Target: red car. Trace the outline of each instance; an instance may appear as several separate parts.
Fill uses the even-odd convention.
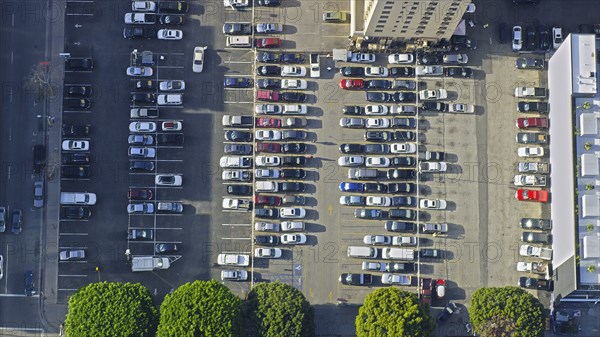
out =
[[[131,188],[128,192],[128,199],[133,200],[149,200],[153,199],[153,191],[149,189],[138,189]]]
[[[518,118],[517,121],[516,125],[519,129],[532,128],[548,128],[548,119],[544,117],[538,117],[536,118]]]
[[[281,151],[281,144],[275,143],[274,143],[257,142],[255,147],[257,153],[261,152],[266,153],[280,153]]]
[[[549,192],[545,190],[534,190],[522,189],[518,189],[516,192],[515,196],[518,200],[523,201],[535,201],[544,203],[548,201],[549,196]]]
[[[280,128],[282,123],[281,120],[282,119],[265,117],[261,117],[257,119],[256,124],[257,127],[270,128]]]
[[[255,195],[255,204],[260,205],[258,204],[265,205],[277,206],[282,204],[282,198],[277,196],[275,196]]]
[[[256,40],[256,47],[261,48],[275,48],[280,46],[280,39],[278,38],[261,38]]]
[[[342,79],[340,82],[340,88],[345,89],[363,89],[364,87],[364,81],[361,79]]]
[[[264,90],[257,90],[256,93],[256,99],[260,101],[267,101],[276,102],[280,101],[280,94],[278,91]]]

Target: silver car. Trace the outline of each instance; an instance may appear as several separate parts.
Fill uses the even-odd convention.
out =
[[[66,250],[60,251],[59,256],[60,261],[64,261],[81,260],[85,259],[85,251],[80,249],[78,250]]]

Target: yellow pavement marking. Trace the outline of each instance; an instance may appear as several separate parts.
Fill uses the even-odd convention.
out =
[[[332,214],[333,209],[331,205],[330,204],[328,208],[329,216],[333,215]]]
[[[315,297],[314,296],[312,288],[309,288],[309,297],[311,298]]]

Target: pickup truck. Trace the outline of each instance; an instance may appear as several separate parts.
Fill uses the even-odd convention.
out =
[[[355,285],[359,286],[364,285],[368,285],[372,284],[372,275],[370,274],[360,274],[342,273],[339,278],[340,283],[348,285]]]
[[[545,162],[519,162],[518,165],[518,172],[521,173],[548,173],[549,171],[549,163]]]
[[[421,76],[442,76],[443,74],[443,67],[441,66],[417,66],[415,70],[416,75]]]
[[[160,213],[182,213],[183,211],[183,207],[182,203],[178,202],[159,202],[157,205],[157,212]]]
[[[520,248],[519,252],[520,256],[531,257],[535,257],[540,258],[546,260],[551,260],[552,258],[552,253],[553,253],[552,249],[540,247],[525,244],[520,246]]]
[[[547,91],[545,88],[533,87],[516,87],[514,93],[515,97],[534,97],[543,98],[547,96]]]
[[[134,119],[137,118],[156,118],[160,115],[158,109],[152,108],[132,108],[130,111],[130,118]]]
[[[250,167],[252,162],[250,157],[228,156],[224,156],[220,158],[220,167],[223,168],[248,168]]]
[[[63,205],[96,205],[96,193],[80,192],[61,192],[61,196],[60,203]]]
[[[260,101],[263,101],[276,102],[280,101],[280,92],[276,91],[268,90],[257,90],[256,93],[256,99]]]
[[[391,284],[409,286],[412,284],[412,276],[408,275],[393,274],[389,273],[384,273],[381,278],[381,279],[382,284]]]
[[[542,187],[546,186],[547,182],[546,180],[546,176],[542,175],[515,175],[514,178],[514,185],[517,186],[535,186]]]
[[[224,198],[222,203],[223,209],[237,210],[241,210],[250,211],[251,209],[251,204],[249,200],[243,199]]]
[[[448,96],[447,90],[443,89],[437,89],[433,90],[423,90],[419,91],[419,99],[422,100],[442,100],[447,98]]]
[[[547,278],[549,278],[549,268],[547,263],[543,262],[518,262],[517,265],[517,271],[522,272],[527,272],[537,274],[546,275]]]
[[[224,115],[222,119],[222,125],[226,127],[253,127],[254,125],[254,120],[253,116],[238,116]]]

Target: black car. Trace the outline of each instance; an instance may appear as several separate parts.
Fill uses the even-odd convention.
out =
[[[28,296],[32,296],[36,293],[35,286],[34,276],[33,271],[29,270],[25,271],[24,275],[25,279],[25,295]]]
[[[449,319],[452,314],[456,312],[458,308],[457,307],[453,302],[449,302],[444,308],[442,312],[437,318],[438,321],[443,322],[444,322]]]
[[[167,133],[165,134],[157,134],[155,137],[157,146],[158,145],[183,145],[184,141],[184,134],[182,133]]]
[[[281,165],[284,166],[304,166],[306,163],[306,158],[302,156],[283,156],[281,161]]]
[[[91,58],[69,58],[65,61],[66,63],[66,67],[64,67],[68,70],[92,70],[93,68],[93,59]]]
[[[32,148],[34,173],[40,173],[42,169],[43,170],[46,165],[46,149],[45,145],[34,145]]]
[[[91,217],[91,211],[90,207],[84,206],[67,206],[62,208],[62,217],[65,219],[87,219]]]
[[[176,26],[183,25],[185,21],[184,16],[180,15],[160,15],[159,20],[160,24],[167,25],[171,25]]]
[[[153,240],[154,238],[154,230],[150,229],[130,229],[127,233],[127,239],[130,240],[141,240],[146,241]]]
[[[280,170],[280,177],[283,179],[302,179],[306,177],[306,171],[302,169],[282,169],[284,170]]]
[[[227,188],[227,194],[232,195],[244,196],[253,194],[252,193],[252,189],[250,186],[246,185],[228,185]]]
[[[369,274],[360,274],[342,273],[339,278],[340,283],[347,285],[354,285],[358,286],[369,285],[371,284],[373,279],[373,275]]]
[[[223,33],[227,35],[251,35],[252,33],[252,24],[246,23],[225,23],[223,26]]]
[[[263,218],[274,219],[279,217],[279,214],[278,209],[274,208],[256,208],[254,211],[255,217],[259,218]]]
[[[63,153],[62,156],[62,164],[81,165],[88,165],[90,162],[90,155],[87,153]]]
[[[134,82],[134,90],[140,90],[144,91],[149,90],[156,91],[157,87],[158,87],[156,81],[148,80],[139,80]]]
[[[387,102],[393,102],[393,95],[389,93],[379,92],[367,92],[366,95],[366,100],[370,102],[384,103]]]
[[[393,140],[400,141],[412,141],[416,140],[416,133],[411,131],[396,131],[391,134]]]
[[[303,143],[284,143],[281,149],[283,153],[304,153],[306,150],[306,145]]]
[[[290,64],[302,64],[305,62],[305,58],[303,54],[293,53],[284,53],[280,56],[279,60],[281,63]]]
[[[416,220],[417,220],[417,215],[416,211],[409,209],[392,209],[388,211],[388,217],[391,219]]]
[[[498,26],[498,42],[502,44],[504,44],[512,40],[512,32],[510,27],[505,23],[500,23]]]
[[[441,58],[438,54],[430,53],[423,53],[425,54],[420,54],[418,58],[417,59],[417,64],[424,65],[434,65],[441,64],[442,59]]]
[[[258,0],[258,5],[261,6],[268,6],[272,7],[275,6],[279,6],[281,0]]]
[[[547,113],[548,111],[548,103],[542,102],[531,102],[521,101],[519,102],[518,103],[518,110],[519,112],[530,113],[530,112]]]
[[[589,24],[582,24],[578,25],[578,33],[583,34],[592,34],[593,32],[593,26]]]
[[[23,222],[22,210],[16,208],[12,210],[12,225],[11,232],[16,235],[21,233],[22,229],[22,220]]]
[[[225,144],[224,147],[224,153],[228,154],[239,155],[246,155],[252,153],[252,146],[247,144]]]
[[[365,88],[370,89],[379,90],[383,90],[390,89],[392,86],[392,82],[388,80],[367,80],[369,81],[365,81]]]
[[[410,183],[390,183],[386,186],[388,186],[388,193],[393,194],[402,193],[406,193],[410,194],[415,192],[416,190],[416,184]]]
[[[252,133],[250,132],[231,130],[229,130],[225,132],[224,136],[225,140],[229,141],[238,142],[250,142],[252,139]]]
[[[91,102],[89,99],[85,98],[66,98],[64,101],[64,107],[68,109],[81,110],[89,109],[91,106]]]
[[[442,254],[442,251],[439,249],[421,249],[419,252],[419,256],[422,258],[441,258]]]
[[[473,40],[464,36],[453,35],[450,40],[450,43],[454,50],[463,49],[473,49],[473,50],[477,48],[477,42]]]
[[[65,137],[84,137],[89,135],[91,127],[91,125],[87,124],[63,124],[62,129],[62,135]]]
[[[280,80],[272,79],[260,79],[258,80],[257,81],[257,87],[260,89],[279,89],[281,86],[281,82]]]
[[[448,111],[448,106],[446,103],[438,102],[433,102],[429,101],[431,102],[426,102],[422,103],[420,108],[424,110],[433,111],[444,112]]]
[[[363,67],[342,67],[340,70],[340,74],[343,76],[352,77],[356,76],[360,77],[364,77],[365,71]]]
[[[150,161],[130,161],[129,164],[129,169],[132,171],[138,171],[153,172],[155,168],[154,162]]]
[[[348,154],[359,153],[363,153],[364,151],[364,146],[360,144],[346,143],[340,145],[339,150],[342,153]]]
[[[520,277],[518,281],[519,286],[524,288],[537,290],[552,291],[553,289],[553,281],[551,280],[542,279],[538,279],[527,277]]]
[[[278,66],[258,66],[256,70],[257,75],[262,76],[279,76],[281,72],[281,68]]]
[[[282,182],[280,185],[280,191],[283,192],[304,192],[305,190],[305,184],[300,182]]]
[[[387,178],[390,179],[415,179],[416,177],[416,171],[412,170],[411,170],[390,169],[387,173]]]
[[[145,38],[147,39],[156,38],[158,30],[154,28],[144,27],[133,27],[129,26],[124,28],[123,33],[123,37],[127,39],[140,38]]]
[[[147,103],[155,103],[156,101],[156,94],[148,93],[133,93],[131,97],[132,102]]]
[[[392,137],[392,133],[388,131],[366,131],[364,137],[365,141],[380,142],[385,142],[393,139]]]
[[[416,164],[416,160],[414,157],[406,156],[404,157],[396,157],[390,158],[390,166],[405,167],[414,167]]]
[[[254,243],[260,245],[271,246],[275,246],[280,244],[280,240],[279,237],[272,235],[258,235],[254,236]]]
[[[386,193],[387,191],[387,187],[385,184],[379,183],[364,183],[363,186],[363,191],[366,193]]]
[[[543,25],[538,27],[539,37],[539,49],[545,51],[550,49],[551,38],[550,35],[550,31],[549,27]]]
[[[182,13],[184,13],[188,12],[189,8],[188,4],[186,2],[180,1],[161,1],[159,2],[158,3],[158,8],[160,12]]]
[[[387,231],[396,232],[415,232],[417,231],[417,227],[415,223],[396,221],[387,221],[384,226],[384,227]]]
[[[396,128],[398,127],[405,128],[409,128],[413,129],[416,128],[416,120],[413,118],[394,118],[392,119],[391,120],[391,126]]]
[[[365,144],[363,152],[366,154],[385,154],[389,153],[390,150],[389,145],[385,144]]]
[[[397,92],[392,95],[392,101],[395,102],[415,102],[416,100],[416,94],[411,92]]]
[[[445,67],[444,70],[444,75],[448,77],[459,78],[471,78],[473,72],[471,68],[459,67]]]
[[[281,101],[286,102],[302,102],[306,101],[307,97],[306,94],[297,92],[285,92],[281,94],[280,99]]]
[[[65,90],[68,96],[85,97],[90,97],[92,94],[92,87],[88,85],[68,85],[70,86],[66,86]]]
[[[268,63],[278,63],[280,60],[281,55],[271,52],[258,52],[256,56],[256,60],[257,62]]]
[[[414,68],[410,67],[392,67],[388,69],[389,71],[389,76],[396,77],[413,77],[415,76],[415,72]]]
[[[426,151],[425,154],[425,160],[439,161],[443,161],[445,158],[445,154],[444,152],[436,151]]]
[[[524,45],[523,46],[525,50],[533,51],[537,49],[538,45],[537,30],[535,26],[531,25],[525,27],[524,41]]]
[[[417,198],[415,197],[395,196],[391,198],[391,206],[410,207],[418,206],[417,205]]]
[[[61,178],[82,179],[89,178],[90,176],[90,170],[89,166],[62,166],[61,171]]]
[[[342,110],[343,114],[348,115],[359,115],[364,114],[365,108],[362,106],[344,106]]]
[[[247,78],[235,77],[226,77],[223,82],[225,88],[248,88],[252,86],[252,82],[251,79]]]
[[[156,254],[170,254],[178,252],[178,248],[177,244],[173,243],[157,243],[155,246],[154,250]]]

